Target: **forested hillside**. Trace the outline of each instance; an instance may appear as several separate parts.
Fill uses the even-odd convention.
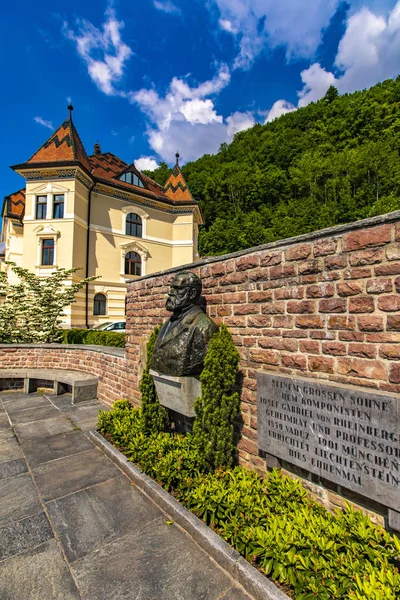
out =
[[[205,255],[220,254],[358,219],[400,209],[400,76],[395,80],[388,80],[365,91],[338,96],[336,88],[331,87],[323,99],[265,125],[258,125],[236,135],[231,145],[224,144],[216,155],[205,155],[196,161],[185,165],[182,169],[194,198],[200,201],[206,223],[200,234],[200,254]],[[163,184],[169,172],[164,163],[157,171],[148,174]]]

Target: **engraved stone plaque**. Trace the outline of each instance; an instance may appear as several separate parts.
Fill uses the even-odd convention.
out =
[[[267,453],[295,465],[390,508],[400,512],[400,397],[394,394],[384,394],[359,388],[311,379],[280,376],[270,373],[258,372],[257,377],[258,424],[258,447]]]

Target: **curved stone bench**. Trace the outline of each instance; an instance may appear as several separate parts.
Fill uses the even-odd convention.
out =
[[[57,396],[67,392],[69,387],[71,388],[73,404],[90,400],[96,399],[97,395],[98,377],[88,374],[76,371],[57,369],[0,369],[0,379],[23,379],[24,383],[24,393],[28,394],[36,391],[40,385],[40,381],[50,381],[54,383],[54,394]]]

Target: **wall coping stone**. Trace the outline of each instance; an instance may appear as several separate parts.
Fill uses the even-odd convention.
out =
[[[45,344],[36,343],[28,344],[0,344],[0,350],[4,350],[17,348],[26,349],[32,349],[69,350],[87,351],[110,355],[116,357],[125,358],[125,348],[112,347],[96,345],[74,344],[44,343]]]
[[[215,256],[205,257],[195,262],[156,272],[127,281],[128,284],[178,272],[189,269],[244,256],[258,252],[291,246],[299,243],[316,240],[322,238],[331,237],[355,230],[373,227],[378,225],[400,221],[400,210],[346,224],[338,225],[293,237],[286,238],[254,247],[227,254]]]

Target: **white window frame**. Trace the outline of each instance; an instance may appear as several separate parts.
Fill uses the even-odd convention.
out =
[[[120,276],[122,282],[135,278],[135,276],[125,274],[125,257],[128,252],[136,252],[141,258],[141,277],[147,275],[147,260],[149,256],[149,251],[142,245],[135,241],[130,241],[120,245],[121,251],[121,265]]]
[[[122,231],[125,236],[126,234],[126,223],[127,215],[133,213],[138,215],[142,220],[142,238],[134,238],[137,239],[147,239],[147,221],[149,217],[148,213],[140,207],[133,205],[128,205],[130,206],[125,206],[121,208],[122,214]],[[135,236],[126,236],[133,238]]]
[[[37,237],[37,252],[36,269],[46,269],[44,270],[57,268],[57,242],[60,235],[60,232],[47,224],[47,225],[36,228],[34,231]],[[53,239],[54,243],[54,250],[53,265],[42,265],[42,248],[44,239]]]

